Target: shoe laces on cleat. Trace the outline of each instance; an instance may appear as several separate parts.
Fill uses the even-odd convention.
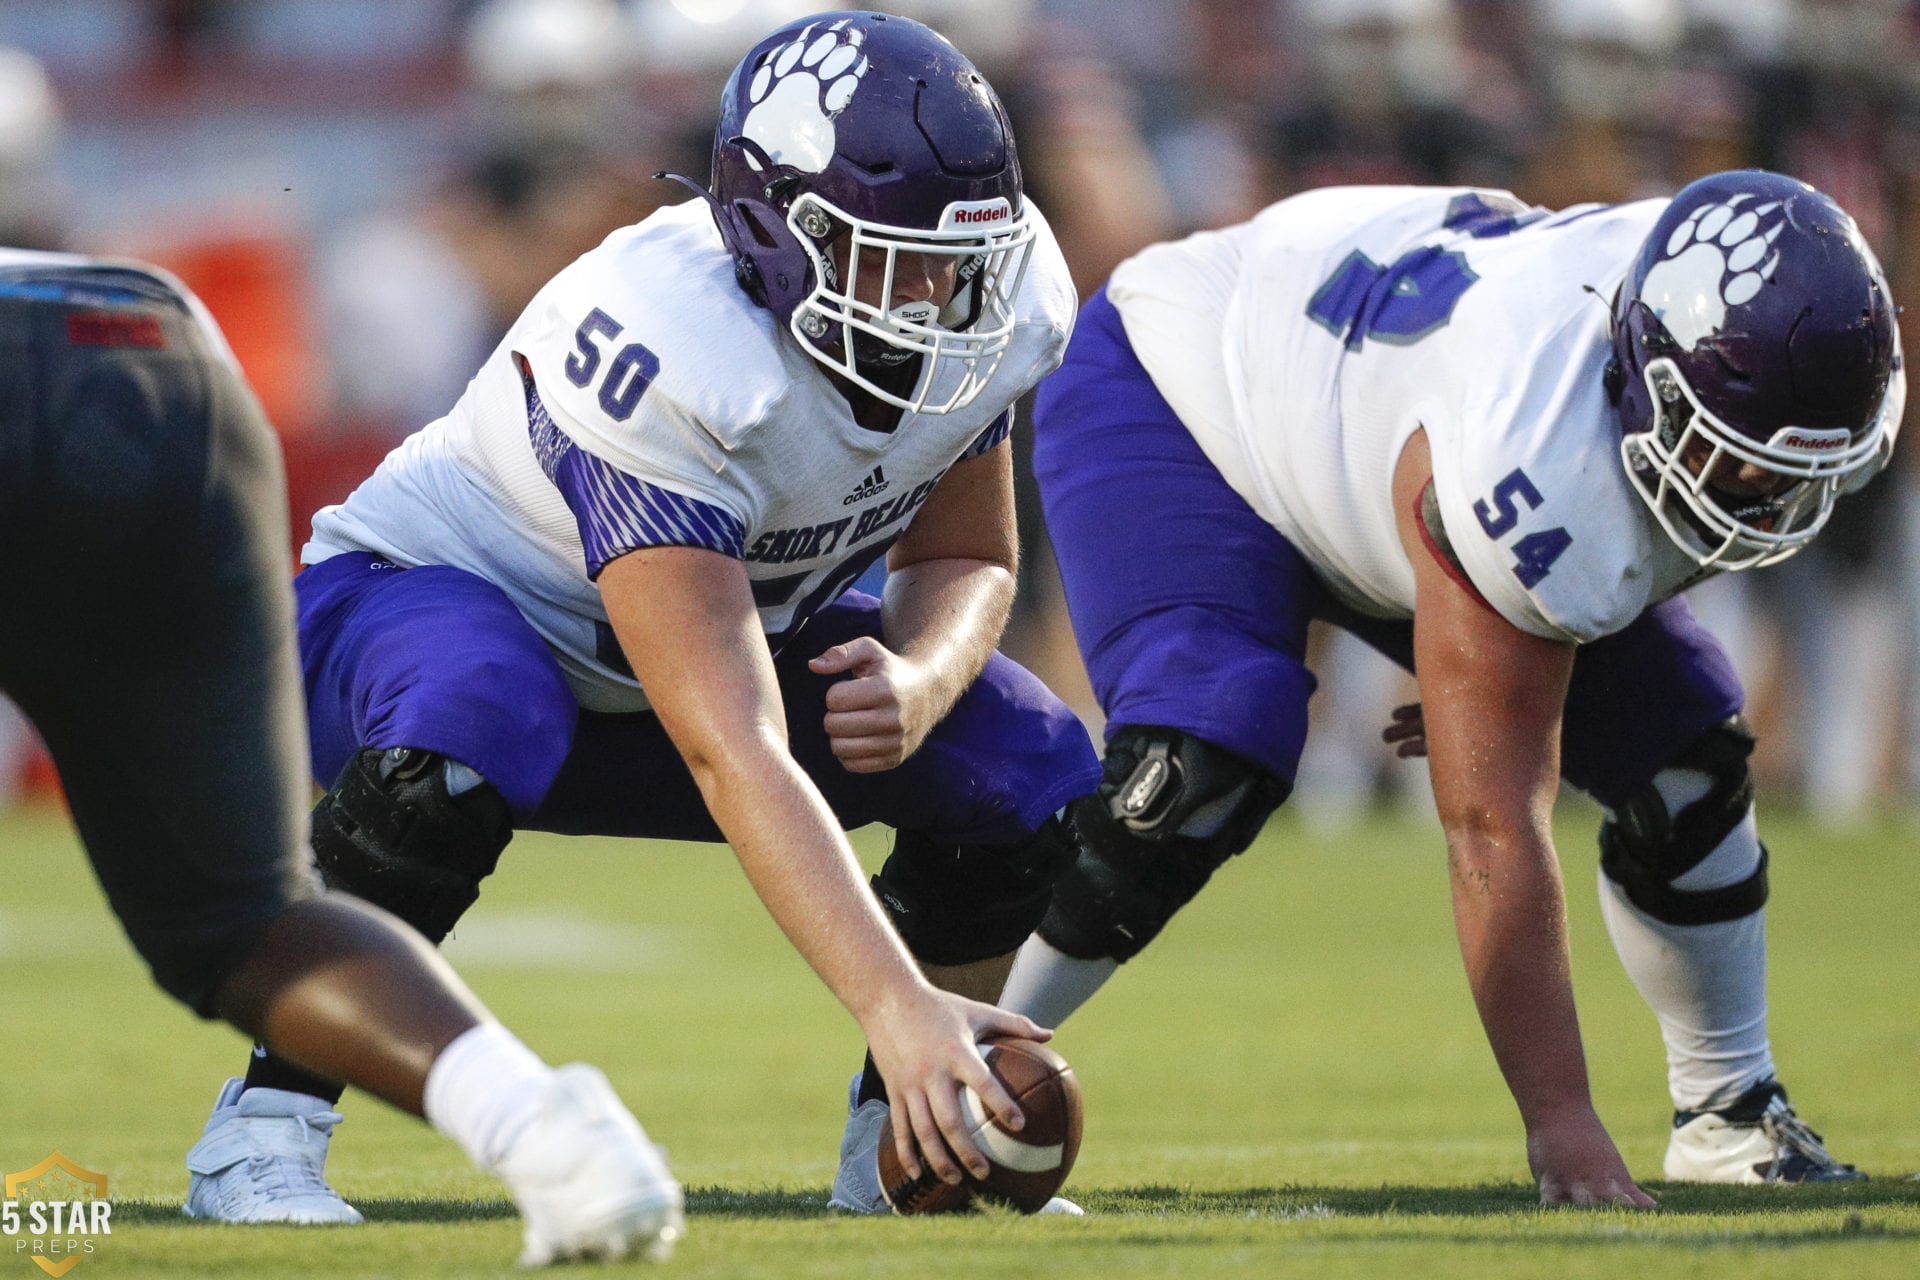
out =
[[[1853,1165],[1840,1162],[1825,1147],[1822,1136],[1800,1119],[1782,1094],[1774,1098],[1758,1120],[1773,1149],[1773,1161],[1756,1169],[1767,1182],[1794,1182],[1848,1180],[1863,1177]]]

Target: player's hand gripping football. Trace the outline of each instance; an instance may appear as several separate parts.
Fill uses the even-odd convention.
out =
[[[1574,1107],[1529,1124],[1527,1146],[1530,1168],[1538,1182],[1542,1205],[1657,1207],[1657,1202],[1635,1184],[1609,1135],[1592,1107]]]
[[[956,1185],[963,1180],[962,1164],[980,1179],[990,1174],[990,1164],[974,1142],[960,1099],[960,1086],[970,1087],[1010,1131],[1024,1127],[1025,1119],[1017,1104],[987,1066],[979,1050],[979,1042],[999,1035],[1045,1041],[1053,1034],[1025,1017],[923,985],[904,1003],[888,1007],[864,1026],[874,1060],[887,1084],[893,1119],[892,1131],[902,1169],[917,1178],[926,1163],[943,1182]]]
[[[811,660],[810,669],[819,674],[849,673],[851,677],[837,682],[827,691],[824,723],[833,753],[851,773],[881,772],[898,766],[918,749],[945,711],[936,683],[915,661],[892,651],[873,637],[861,636],[829,649]]]

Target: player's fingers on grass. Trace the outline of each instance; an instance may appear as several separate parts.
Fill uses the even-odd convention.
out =
[[[1591,1206],[1594,1202],[1589,1188],[1582,1182],[1563,1183],[1542,1181],[1541,1190],[1541,1204],[1548,1206]]]
[[[1583,1203],[1593,1206],[1637,1207],[1640,1202],[1636,1197],[1639,1193],[1630,1181],[1610,1179],[1587,1187],[1588,1198]]]

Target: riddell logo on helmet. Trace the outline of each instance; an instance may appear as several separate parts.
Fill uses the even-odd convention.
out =
[[[942,228],[967,227],[1011,222],[1012,212],[1009,202],[1002,198],[990,201],[950,205],[942,221]]]
[[[1846,429],[1814,429],[1787,427],[1778,432],[1769,443],[1771,447],[1811,452],[1828,452],[1847,448],[1853,439]]]
[[[1843,434],[1841,438],[1835,439],[1810,437],[1798,434],[1792,434],[1779,441],[1781,447],[1819,451],[1827,451],[1844,448],[1849,441]]]

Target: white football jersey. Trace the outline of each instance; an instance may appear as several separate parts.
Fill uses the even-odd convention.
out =
[[[742,291],[704,201],[667,208],[618,232],[560,273],[537,294],[448,414],[404,441],[344,503],[318,512],[303,559],[310,564],[347,550],[369,550],[403,565],[440,564],[468,570],[500,586],[557,655],[583,707],[607,712],[648,706],[619,649],[593,578],[610,558],[643,545],[697,545],[744,560],[765,631],[775,649],[886,551],[951,464],[1006,439],[1014,401],[1061,361],[1077,303],[1063,257],[1036,208],[1028,207],[1040,230],[1016,306],[1016,332],[988,386],[967,408],[943,416],[905,414],[891,433],[862,428],[818,362]]]
[[[1399,541],[1392,501],[1392,470],[1409,436],[1424,426],[1433,457],[1433,489],[1446,538],[1476,590],[1506,619],[1531,634],[1582,643],[1615,632],[1698,576],[1700,570],[1661,530],[1628,481],[1620,455],[1621,428],[1604,390],[1611,297],[1665,202],[1578,206],[1556,213],[1526,206],[1507,193],[1464,188],[1333,188],[1285,200],[1240,226],[1149,249],[1119,267],[1107,288],[1144,367],[1230,484],[1305,555],[1340,600],[1372,616],[1410,617],[1414,601],[1414,570]]]

